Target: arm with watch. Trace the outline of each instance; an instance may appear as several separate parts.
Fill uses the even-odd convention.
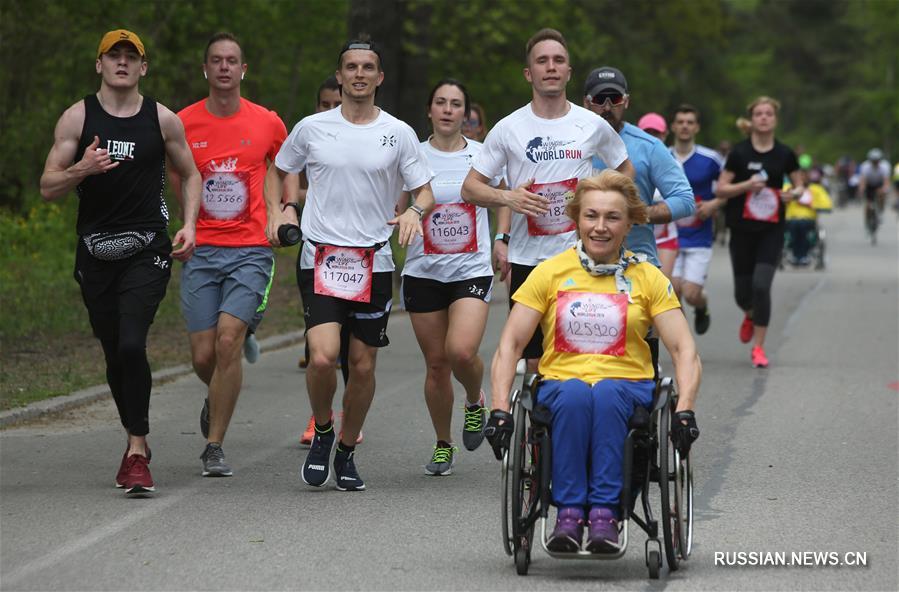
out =
[[[511,217],[511,210],[507,207],[500,207],[495,209],[497,223],[493,246],[493,265],[495,270],[500,272],[500,281],[505,281],[510,271],[510,265],[508,261],[508,247],[510,239]]]
[[[434,209],[435,201],[429,182],[411,191],[413,202],[408,208],[386,223],[398,227],[398,245],[405,247],[411,243],[415,235],[423,236],[422,218]]]

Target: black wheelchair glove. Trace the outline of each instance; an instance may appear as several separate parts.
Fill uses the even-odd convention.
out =
[[[514,427],[512,415],[507,412],[499,410],[493,410],[491,413],[484,431],[485,436],[493,450],[497,460],[502,460],[504,451],[509,449]]]
[[[672,422],[670,438],[672,443],[680,453],[682,457],[686,457],[690,450],[692,443],[700,436],[700,431],[697,426],[694,412],[691,410],[676,412],[672,418]]]

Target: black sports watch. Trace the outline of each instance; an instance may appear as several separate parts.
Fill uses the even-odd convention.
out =
[[[495,240],[498,240],[503,242],[508,245],[510,240],[510,234],[508,233],[497,233],[495,236]]]
[[[282,208],[282,212],[285,211],[289,207],[294,209],[298,218],[300,217],[302,210],[299,204],[294,202],[289,202],[284,204]]]

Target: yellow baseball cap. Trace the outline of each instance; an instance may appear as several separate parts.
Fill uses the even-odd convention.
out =
[[[130,31],[122,29],[117,29],[106,33],[102,38],[99,45],[97,55],[98,59],[104,53],[108,52],[116,43],[123,42],[131,43],[138,51],[141,57],[146,57],[144,46],[139,37],[134,33]]]

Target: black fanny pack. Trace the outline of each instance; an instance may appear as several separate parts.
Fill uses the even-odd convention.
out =
[[[118,233],[103,232],[86,235],[81,238],[89,252],[94,258],[105,261],[114,261],[128,258],[142,251],[148,247],[156,236],[156,232],[148,231],[129,231]]]

